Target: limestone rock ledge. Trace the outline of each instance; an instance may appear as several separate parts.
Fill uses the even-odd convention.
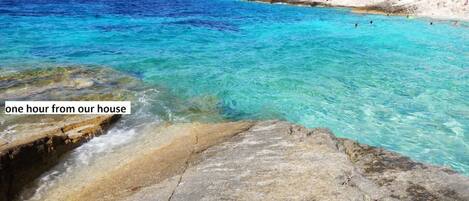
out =
[[[144,140],[144,145],[125,148],[130,154],[120,157],[116,155],[111,157],[114,164],[107,165],[105,173],[98,173],[91,166],[87,181],[80,183],[62,184],[49,192],[43,199],[48,200],[124,200],[131,201],[154,200],[410,200],[469,200],[469,178],[458,174],[448,169],[415,162],[404,156],[385,150],[360,144],[350,140],[337,138],[328,129],[308,129],[280,121],[266,121],[262,122],[240,122],[213,124],[186,124],[172,125],[162,128],[151,128],[144,131],[151,133]]]

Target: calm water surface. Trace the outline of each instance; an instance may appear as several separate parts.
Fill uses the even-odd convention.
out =
[[[182,99],[209,97],[216,100],[216,105],[224,117],[231,119],[283,119],[310,127],[329,127],[339,136],[390,149],[424,162],[448,166],[469,175],[469,28],[466,22],[457,27],[445,22],[437,22],[432,27],[427,20],[413,20],[397,17],[352,14],[345,10],[323,9],[254,3],[232,0],[172,0],[102,1],[74,0],[67,1],[41,0],[0,0],[0,70],[7,71],[28,68],[75,64],[107,66],[140,77],[146,84],[164,87]]]

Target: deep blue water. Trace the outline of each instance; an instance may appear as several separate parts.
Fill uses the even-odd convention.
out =
[[[231,0],[164,0],[106,1],[0,0],[0,68],[5,70],[75,64],[108,66],[138,76],[149,85],[165,87],[182,99],[205,97],[215,98],[222,115],[230,119],[284,119],[310,127],[329,127],[339,136],[390,149],[424,162],[449,166],[465,174],[469,174],[469,29],[466,22],[457,27],[448,22],[437,22],[431,27],[428,20],[353,14],[346,10],[273,5]]]

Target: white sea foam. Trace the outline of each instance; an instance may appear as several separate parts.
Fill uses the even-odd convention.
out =
[[[23,200],[43,200],[49,191],[60,185],[70,184],[69,181],[80,182],[87,182],[86,178],[77,178],[87,174],[88,168],[92,166],[96,166],[97,161],[102,157],[119,151],[122,147],[138,141],[139,129],[150,122],[158,124],[160,120],[158,116],[148,111],[152,105],[155,97],[159,93],[155,88],[139,92],[139,99],[135,103],[137,109],[133,115],[127,115],[122,118],[115,127],[110,130],[105,134],[94,138],[64,156],[57,165],[37,179],[33,185],[23,191],[18,199]]]
[[[25,191],[20,198],[22,200],[42,200],[43,195],[49,190],[70,177],[76,170],[78,173],[80,168],[85,168],[95,161],[101,156],[114,151],[121,146],[130,143],[137,133],[135,128],[125,129],[119,128],[115,128],[110,130],[107,134],[92,139],[88,142],[70,153],[55,167],[41,176],[37,181],[37,185]]]

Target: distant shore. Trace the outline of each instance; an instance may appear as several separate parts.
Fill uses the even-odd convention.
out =
[[[386,15],[394,15],[424,17],[441,20],[469,21],[469,0],[456,0],[452,1],[446,0],[249,0],[252,1],[274,3],[285,3],[295,5],[302,5],[314,7],[336,7],[351,8],[352,12],[361,13],[381,14]]]

